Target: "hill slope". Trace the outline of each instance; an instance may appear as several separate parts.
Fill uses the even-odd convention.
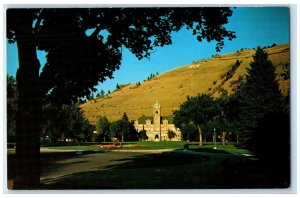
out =
[[[215,90],[219,88],[224,89],[231,93],[230,82],[237,80],[240,75],[245,75],[247,66],[249,68],[249,63],[253,60],[252,57],[255,51],[248,49],[234,53],[223,55],[218,55],[210,59],[201,60],[188,65],[177,68],[161,74],[148,81],[142,82],[140,86],[133,84],[128,85],[102,98],[91,101],[81,105],[85,116],[94,124],[100,115],[106,115],[110,121],[119,119],[125,111],[131,120],[137,119],[143,115],[152,116],[152,106],[157,99],[161,105],[161,112],[162,116],[167,116],[172,115],[173,111],[177,109],[181,103],[185,101],[188,95],[193,96],[199,93],[210,93],[217,97],[219,93]],[[269,55],[269,59],[273,62],[277,73],[282,73],[284,65],[288,63],[290,57],[289,53],[290,49],[288,43],[265,49]],[[239,67],[232,71],[232,76],[225,78],[224,76],[238,59],[241,63]],[[288,87],[288,82],[282,80],[279,75],[280,89],[286,94]]]

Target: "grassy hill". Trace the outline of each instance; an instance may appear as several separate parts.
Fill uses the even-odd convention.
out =
[[[224,89],[232,94],[231,82],[246,74],[246,68],[249,67],[249,63],[254,59],[252,57],[256,50],[246,49],[234,53],[222,55],[217,55],[210,59],[205,59],[168,71],[157,76],[148,81],[141,82],[141,85],[131,84],[124,86],[119,90],[112,93],[107,96],[93,100],[81,105],[85,116],[94,124],[100,115],[106,115],[111,122],[120,118],[125,111],[131,120],[137,119],[143,115],[152,116],[152,106],[157,99],[161,105],[161,112],[162,116],[167,116],[172,115],[173,111],[177,109],[181,103],[185,101],[188,95],[194,96],[200,93],[210,93],[215,97],[219,97],[218,89]],[[283,65],[289,63],[290,57],[290,50],[288,44],[284,44],[265,49],[269,53],[269,58],[273,63],[278,74],[282,73],[283,69]],[[281,92],[286,93],[288,89],[288,82],[284,81],[278,76]],[[237,68],[232,69],[232,65],[238,60],[241,64]],[[232,75],[225,77],[223,76],[231,69]]]

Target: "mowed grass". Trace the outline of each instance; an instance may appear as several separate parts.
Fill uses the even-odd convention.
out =
[[[41,153],[41,184],[40,189],[216,189],[225,188],[223,189],[250,188],[289,188],[289,167],[282,163],[274,163],[271,167],[269,162],[263,160],[259,160],[254,156],[249,156],[250,152],[246,150],[236,147],[234,143],[229,143],[224,146],[219,142],[216,145],[217,149],[214,149],[215,145],[211,142],[206,142],[200,147],[197,142],[189,142],[189,151],[183,151],[183,146],[186,142],[127,142],[122,145],[139,145],[139,148],[131,148],[131,150],[138,149],[158,149],[175,149],[171,151],[154,153],[150,152],[92,152],[95,150],[104,150],[101,148],[97,148],[95,144],[74,145],[46,147],[47,148],[65,150],[83,150],[82,155],[76,155],[75,152],[51,152]],[[8,178],[10,182],[13,177],[15,164],[15,153],[8,155]]]
[[[247,151],[237,148],[232,143],[225,146],[217,144],[217,150],[212,143],[207,144],[199,148],[196,142],[191,142],[192,151],[198,151],[198,154],[178,150],[153,154],[149,153],[118,152],[89,153],[76,156],[70,154],[53,153],[52,159],[46,156],[42,158],[45,162],[42,169],[43,176],[41,189],[200,189],[231,188],[284,188],[288,187],[288,171],[282,171],[287,169],[277,164],[270,167],[269,165],[251,157],[242,155]],[[177,148],[186,142],[138,142],[148,148]],[[46,153],[43,155],[50,155]],[[59,158],[60,155],[64,157]]]
[[[115,149],[130,150],[150,150],[171,149],[180,150],[184,149],[184,145],[188,144],[188,148],[193,151],[200,152],[220,153],[239,154],[252,154],[247,150],[239,148],[233,143],[227,143],[226,145],[222,145],[219,141],[216,145],[217,150],[213,147],[215,147],[214,143],[210,142],[205,142],[203,146],[199,146],[199,142],[185,142],[181,141],[171,142],[156,142],[146,141],[142,141],[140,142],[126,142],[122,144],[124,146],[121,148],[117,148]],[[107,150],[106,148],[102,148],[99,146],[100,144],[81,145],[77,144],[78,145],[58,146],[54,146],[48,147],[49,149],[58,150],[71,150],[92,151],[100,151]],[[104,144],[113,144],[108,142]]]

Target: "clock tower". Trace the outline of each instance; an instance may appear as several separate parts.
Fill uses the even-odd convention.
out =
[[[161,140],[161,110],[160,105],[156,99],[155,105],[154,103],[153,108],[153,129],[155,137],[156,142]]]

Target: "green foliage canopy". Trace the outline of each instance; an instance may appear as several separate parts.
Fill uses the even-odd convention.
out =
[[[37,49],[46,51],[47,55],[47,62],[40,74],[40,79],[42,92],[54,100],[68,101],[89,95],[91,91],[96,91],[94,86],[108,78],[112,78],[114,70],[119,69],[121,62],[122,47],[128,48],[138,59],[149,58],[152,50],[156,47],[172,44],[171,33],[179,31],[183,27],[190,29],[200,42],[204,39],[210,41],[217,40],[216,50],[220,50],[224,44],[224,38],[231,40],[235,37],[235,33],[227,30],[224,26],[228,22],[228,18],[233,14],[231,8],[111,8],[87,8],[85,9],[8,9],[7,14],[7,37],[10,42],[18,42],[24,39],[31,39]],[[26,35],[25,28],[29,29],[32,34],[32,39]],[[108,32],[107,38],[104,38],[103,30]],[[88,29],[91,33],[87,34]]]

